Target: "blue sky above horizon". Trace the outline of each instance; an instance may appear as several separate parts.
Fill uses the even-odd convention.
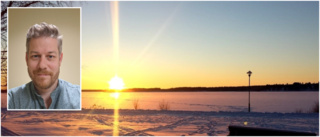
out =
[[[149,88],[156,87],[165,88],[187,86],[191,87],[196,86],[210,87],[215,86],[239,86],[248,84],[248,77],[246,73],[249,69],[253,72],[251,85],[260,85],[280,83],[307,82],[319,82],[319,2],[315,1],[309,2],[284,1],[262,2],[258,1],[242,2],[232,2],[204,1],[200,2],[184,1],[175,1],[159,2],[155,1],[143,2],[119,2],[119,63],[116,73],[113,54],[113,40],[110,7],[110,2],[87,2],[81,5],[82,9],[82,89],[104,89],[108,87],[108,81],[116,74],[124,80],[126,88]]]

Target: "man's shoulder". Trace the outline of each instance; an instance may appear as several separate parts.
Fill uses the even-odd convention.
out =
[[[8,93],[9,95],[12,94],[17,94],[26,93],[24,91],[29,89],[27,88],[29,83],[25,84],[24,84],[20,86],[13,88],[9,89]]]
[[[61,84],[61,86],[67,90],[72,92],[72,91],[76,92],[80,92],[80,86],[79,85],[75,85],[69,82],[65,81],[61,79],[59,79],[59,84]]]
[[[60,100],[59,104],[62,104],[63,108],[74,109],[80,109],[81,105],[80,103],[81,97],[81,90],[79,85],[75,85],[63,80],[59,79],[59,85],[62,89],[61,93],[60,91],[60,96],[61,100]]]

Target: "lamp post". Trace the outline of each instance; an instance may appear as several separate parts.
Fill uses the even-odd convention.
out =
[[[249,71],[247,73],[249,77],[249,90],[248,88],[249,92],[248,103],[248,112],[250,112],[250,77],[252,73],[253,72]]]

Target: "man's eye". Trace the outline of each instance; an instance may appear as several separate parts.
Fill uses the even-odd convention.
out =
[[[50,55],[49,54],[48,58],[54,58],[54,56]]]
[[[34,58],[38,58],[40,56],[38,55],[33,55],[30,57]]]

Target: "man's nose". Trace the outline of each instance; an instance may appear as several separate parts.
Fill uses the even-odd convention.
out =
[[[39,62],[38,66],[39,66],[40,69],[46,69],[47,67],[47,61],[45,57],[43,56],[41,56]]]

